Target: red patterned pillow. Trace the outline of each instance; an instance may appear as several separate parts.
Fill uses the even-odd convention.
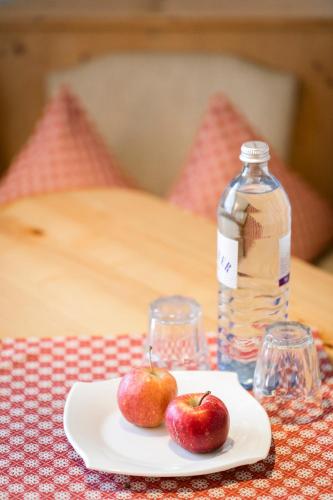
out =
[[[0,184],[0,203],[8,202],[21,197],[37,194],[79,188],[105,186],[125,186],[130,187],[131,183],[122,175],[116,161],[110,154],[101,137],[87,118],[76,97],[66,88],[62,88],[58,95],[49,103],[31,138],[14,161]]]
[[[224,95],[220,94],[212,99],[188,159],[178,179],[168,195],[168,199],[175,204],[186,209],[215,220],[218,201],[221,194],[228,183],[240,170],[240,164],[238,159],[240,147],[243,142],[255,139],[261,139],[254,131],[247,121],[232,105]],[[311,260],[320,254],[333,238],[333,211],[330,205],[295,173],[289,170],[273,151],[271,153],[270,170],[281,182],[288,194],[292,205],[292,254],[307,260]]]

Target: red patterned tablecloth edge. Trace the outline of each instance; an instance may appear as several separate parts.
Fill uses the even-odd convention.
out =
[[[294,500],[317,498],[321,500],[333,500],[333,369],[317,335],[316,340],[323,383],[323,399],[324,413],[322,418],[307,424],[297,425],[292,423],[286,424],[280,409],[272,403],[266,407],[271,419],[273,440],[270,451],[266,459],[254,464],[204,476],[181,478],[151,478],[133,477],[103,473],[87,470],[82,461],[66,439],[63,428],[63,406],[69,389],[76,380],[91,380],[102,379],[125,373],[131,365],[140,363],[142,359],[142,335],[121,334],[113,337],[81,337],[10,339],[0,339],[0,500],[16,499],[35,500],[53,498],[57,500],[78,499],[121,499],[226,498],[231,499],[254,498],[260,500],[283,498]],[[216,359],[216,339],[214,334],[208,334],[208,342],[212,360]]]

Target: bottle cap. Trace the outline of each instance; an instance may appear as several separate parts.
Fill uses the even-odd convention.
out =
[[[239,157],[242,162],[247,163],[258,163],[267,162],[270,158],[269,147],[267,143],[260,141],[249,141],[251,142],[246,142],[242,144],[241,148],[241,152]]]

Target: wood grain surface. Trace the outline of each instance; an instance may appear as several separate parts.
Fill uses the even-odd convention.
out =
[[[0,336],[51,336],[105,334],[146,331],[148,304],[155,298],[164,294],[185,294],[195,298],[203,305],[206,329],[216,329],[217,285],[215,273],[216,231],[214,224],[182,211],[151,195],[127,190],[92,190],[55,194],[26,199],[3,208],[0,213]],[[297,259],[292,260],[291,317],[317,327],[328,348],[333,345],[333,276]]]

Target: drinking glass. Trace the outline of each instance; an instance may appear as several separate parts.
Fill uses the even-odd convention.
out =
[[[320,376],[317,354],[310,328],[296,322],[283,321],[267,326],[255,369],[253,390],[256,398],[261,402],[276,410],[283,421],[299,423],[305,423],[317,418],[322,414]]]
[[[172,296],[161,297],[150,304],[149,313],[149,330],[147,340],[147,348],[152,345],[152,360],[155,365],[172,370],[182,369],[187,370],[195,369],[198,370],[210,369],[209,355],[207,347],[206,338],[203,330],[202,311],[200,306],[194,299],[182,296],[176,295]]]

